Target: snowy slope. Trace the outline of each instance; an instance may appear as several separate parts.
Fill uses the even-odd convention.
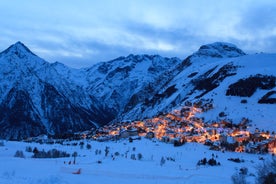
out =
[[[84,140],[84,149],[80,148],[79,141],[75,146],[71,145],[75,142],[67,142],[69,145],[63,145],[57,144],[51,145],[31,143],[13,142],[4,142],[5,146],[0,147],[0,183],[13,184],[17,183],[26,184],[51,183],[59,184],[88,183],[100,183],[104,184],[117,183],[123,184],[126,183],[145,183],[149,184],[158,183],[164,184],[173,183],[223,183],[228,184],[232,183],[231,176],[239,172],[240,168],[247,167],[248,173],[245,177],[249,183],[255,183],[257,166],[264,162],[261,157],[266,161],[270,160],[271,155],[263,155],[214,151],[209,150],[208,147],[195,143],[188,143],[180,147],[174,147],[170,144],[163,143],[152,140],[143,139],[130,143],[126,140],[114,142],[97,142]],[[68,165],[69,161],[73,161],[72,157],[63,158],[45,159],[35,159],[30,157],[34,154],[25,151],[27,147],[36,148],[47,151],[54,148],[72,154],[74,151],[78,153],[75,165]],[[213,154],[216,160],[221,163],[221,166],[197,166],[197,162],[204,158],[211,159]],[[26,158],[14,158],[16,150],[21,150]],[[230,162],[228,158],[238,158],[245,161],[240,163]],[[134,160],[130,158],[133,153],[137,159],[139,152],[142,156],[141,160]],[[71,174],[76,171],[81,168],[81,174]],[[105,150],[109,146],[109,153],[105,157]],[[162,157],[166,158],[164,164],[161,164]],[[91,145],[91,149],[86,148],[87,143]]]

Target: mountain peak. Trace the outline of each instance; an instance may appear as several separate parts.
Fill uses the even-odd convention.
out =
[[[18,47],[23,47],[28,49],[21,41],[17,41],[17,42],[13,44],[13,46]]]
[[[16,43],[12,45],[1,53],[0,52],[0,56],[4,54],[4,53],[7,54],[12,54],[12,55],[14,54],[21,58],[27,56],[25,55],[29,54],[37,56],[35,54],[31,52],[32,51],[21,42],[19,41],[17,42]]]
[[[201,56],[218,58],[222,58],[227,57],[225,58],[234,57],[239,57],[245,55],[245,53],[235,45],[230,43],[224,42],[214,42],[214,43],[203,45],[200,47],[198,51],[193,54],[195,56]]]

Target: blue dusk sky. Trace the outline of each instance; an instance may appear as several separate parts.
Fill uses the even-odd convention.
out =
[[[77,68],[91,66],[100,61],[105,61],[131,54],[158,54],[162,56],[184,58],[197,50],[201,45],[218,41],[229,42],[236,45],[247,53],[263,52],[276,53],[276,0],[270,0],[146,0],[53,0],[1,0],[0,5],[0,47],[1,51],[18,41],[22,42],[36,54],[50,62],[58,61],[72,67]]]

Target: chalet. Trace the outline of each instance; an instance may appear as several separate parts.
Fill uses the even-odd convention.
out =
[[[129,128],[131,129],[123,130],[121,131],[119,135],[120,138],[127,138],[133,136],[138,136],[138,130],[135,128]]]
[[[259,143],[252,144],[248,147],[246,149],[247,152],[252,153],[264,153],[268,152],[268,148],[267,143],[266,141],[262,142],[257,142]]]
[[[232,128],[233,125],[231,124],[233,123],[223,120],[220,122],[220,126],[223,128],[228,127],[228,128]]]
[[[167,136],[163,136],[161,139],[162,142],[169,143],[170,142],[170,138]]]
[[[170,141],[175,147],[180,146],[181,146],[186,142],[185,139],[179,137],[177,138],[171,139],[171,141]]]
[[[268,151],[271,153],[276,154],[276,140],[274,139],[269,139],[268,146]]]
[[[219,139],[220,142],[225,143],[227,142],[227,138],[228,136],[224,134],[222,134]]]
[[[75,136],[78,136],[84,139],[88,138],[87,137],[87,135],[91,134],[91,131],[89,130],[81,132],[79,132],[75,133]]]
[[[248,153],[259,153],[259,148],[255,145],[249,145],[251,146],[247,147],[245,151]]]
[[[206,139],[204,145],[211,146],[213,145],[213,143],[210,139]]]
[[[193,136],[187,135],[187,133],[185,137],[188,143],[189,142],[193,142],[194,141]]]
[[[175,132],[174,130],[170,129],[166,129],[165,133],[168,137],[173,138],[174,138],[176,133]]]
[[[43,134],[41,135],[40,135],[36,137],[30,137],[24,140],[26,142],[35,142],[46,143],[48,139],[48,136]]]
[[[219,151],[221,150],[220,143],[219,141],[215,141],[214,143],[213,141],[213,144],[210,148],[210,150],[214,150]]]
[[[245,151],[245,147],[241,145],[235,148],[235,152],[244,152]]]
[[[138,134],[138,130],[136,128],[132,128],[127,130],[129,134],[129,136],[137,136]]]
[[[266,140],[266,138],[260,135],[262,134],[259,132],[255,132],[252,137],[253,141],[256,142],[263,142],[261,141]]]
[[[242,142],[248,140],[248,137],[242,134],[235,136],[234,139],[236,142]]]
[[[122,130],[120,133],[120,138],[128,138],[130,136],[128,131],[126,130]]]
[[[207,133],[210,135],[215,135],[217,132],[215,128],[209,128],[211,127],[207,128],[206,129]]]
[[[154,132],[151,131],[147,133],[145,137],[149,139],[151,139],[155,137],[155,136]]]
[[[211,127],[216,127],[216,128],[220,127],[219,123],[217,122],[213,122],[211,125]]]
[[[96,140],[100,142],[103,142],[111,140],[111,136],[99,136]]]

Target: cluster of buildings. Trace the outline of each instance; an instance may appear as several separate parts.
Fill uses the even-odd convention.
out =
[[[196,117],[196,114],[207,111],[213,107],[210,102],[190,103],[188,101],[182,109],[173,111],[173,112],[167,114],[163,114],[153,118],[140,121],[126,121],[113,124],[107,125],[98,129],[89,135],[85,135],[85,137],[94,139],[100,141],[115,140],[132,137],[139,136],[158,139],[163,142],[172,143],[176,146],[184,144],[186,142],[196,142],[209,145],[210,149],[234,151],[238,152],[261,153],[265,153],[269,152],[276,155],[276,133],[267,131],[265,132],[257,129],[253,131],[249,131],[247,127],[248,121],[247,119],[243,119],[238,125],[224,120],[219,122],[206,123],[200,118]]]
[[[194,103],[186,102],[184,107],[179,110],[175,110],[170,113],[162,114],[150,119],[145,119],[141,121],[125,121],[107,125],[96,129],[80,132],[57,139],[58,138],[48,138],[47,135],[41,135],[37,137],[32,137],[25,140],[27,142],[35,142],[51,144],[58,142],[62,143],[64,139],[72,140],[89,139],[93,139],[99,141],[119,140],[125,138],[136,139],[134,138],[145,137],[151,139],[157,139],[163,142],[174,144],[176,146],[180,146],[187,142],[195,142],[204,144],[210,146],[210,149],[224,151],[229,151],[255,153],[269,153],[276,154],[276,133],[257,129],[253,130],[248,130],[248,119],[244,119],[238,124],[233,124],[232,122],[224,120],[217,122],[208,123],[204,122],[202,118],[198,118],[196,114],[208,111],[213,108],[212,101],[201,101]]]

